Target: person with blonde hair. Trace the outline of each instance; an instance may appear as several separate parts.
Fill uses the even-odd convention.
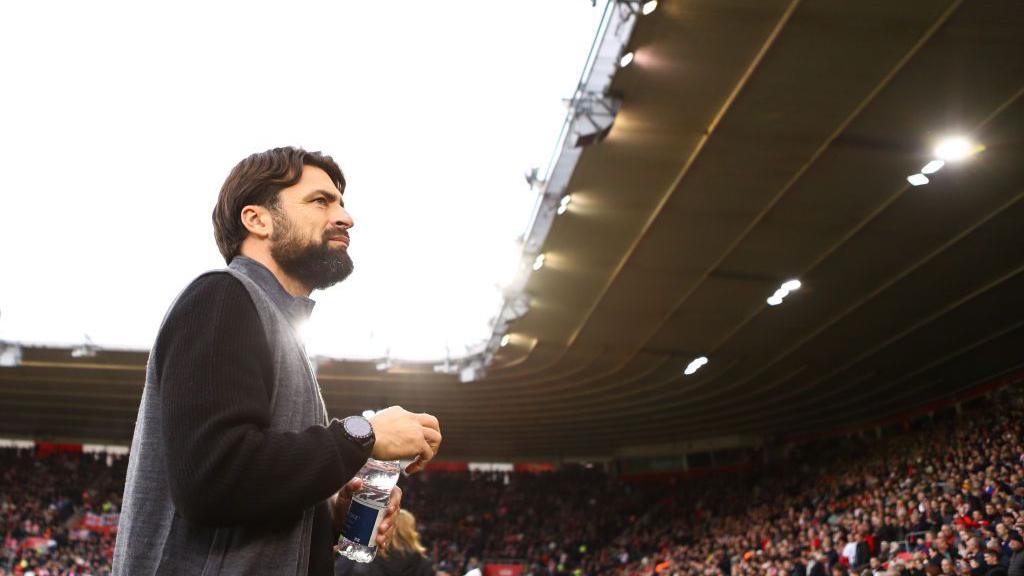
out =
[[[425,557],[426,549],[422,544],[416,526],[415,516],[407,510],[401,509],[395,517],[392,532],[389,539],[379,550],[373,561],[368,564],[355,563],[343,557],[339,557],[335,569],[336,576],[435,576],[431,562]]]

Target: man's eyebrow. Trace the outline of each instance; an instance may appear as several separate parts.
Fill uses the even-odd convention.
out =
[[[311,198],[317,195],[323,195],[327,197],[331,202],[336,202],[341,200],[344,194],[339,194],[333,191],[320,189],[316,189],[318,190],[314,190],[307,195],[307,198]]]

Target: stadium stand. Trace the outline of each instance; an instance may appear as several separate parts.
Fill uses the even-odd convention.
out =
[[[994,576],[1002,570],[1018,576],[1024,568],[1019,536],[1024,529],[1024,449],[1021,444],[1024,403],[1018,398],[985,404],[965,415],[943,421],[924,420],[922,429],[883,441],[854,437],[805,445],[782,465],[726,483],[719,481],[682,485],[665,497],[646,517],[615,540],[613,547],[622,561],[615,573],[635,575],[661,573],[792,576],[857,574],[862,576],[943,574]],[[994,562],[987,562],[983,552],[990,545],[997,554]]]
[[[60,452],[45,455],[38,449],[0,449],[0,533],[5,538],[0,553],[0,575],[71,576],[103,575],[110,573],[110,562],[115,535],[110,522],[103,523],[103,518],[117,513],[123,488],[127,462],[127,457],[116,458],[98,454],[67,453]]]
[[[668,473],[658,481],[640,481],[574,465],[546,473],[433,471],[404,479],[404,506],[417,514],[430,559],[439,573],[462,574],[473,557],[482,559],[486,566],[509,567],[513,575],[608,574],[635,576],[681,574],[753,576],[1021,576],[1024,565],[1020,542],[1024,527],[1024,401],[1018,393],[1005,391],[964,409],[939,411],[881,437],[871,433],[819,439],[792,448],[761,466],[688,478]],[[0,575],[81,576],[108,574],[114,537],[103,518],[117,513],[127,459],[57,451],[44,457],[39,449],[4,449],[0,451],[0,520],[4,536]]]

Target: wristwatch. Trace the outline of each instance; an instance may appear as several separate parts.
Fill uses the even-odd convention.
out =
[[[343,429],[347,437],[365,450],[369,450],[373,447],[375,440],[374,430],[369,420],[361,416],[350,416],[342,420]]]

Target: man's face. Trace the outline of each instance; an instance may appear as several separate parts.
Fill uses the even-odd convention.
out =
[[[345,279],[353,271],[353,263],[347,251],[349,243],[348,229],[355,224],[343,205],[342,195],[326,172],[317,167],[305,166],[298,183],[280,191],[277,204],[271,211],[273,228],[270,238],[271,255],[284,272],[300,281],[311,289],[325,289]]]

